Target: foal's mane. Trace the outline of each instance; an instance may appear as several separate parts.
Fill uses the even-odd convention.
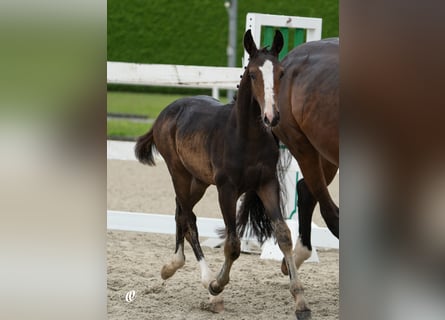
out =
[[[249,57],[251,60],[251,58],[255,58],[260,54],[269,55],[273,55],[273,52],[271,50],[269,45],[266,46],[261,48],[256,51],[254,55]]]

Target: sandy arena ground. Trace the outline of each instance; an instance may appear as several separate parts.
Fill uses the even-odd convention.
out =
[[[281,274],[279,261],[262,260],[256,254],[241,254],[240,258],[235,262],[231,272],[231,279],[223,294],[225,302],[225,311],[219,315],[209,311],[208,300],[209,293],[201,286],[199,268],[189,245],[186,245],[185,253],[187,258],[186,265],[171,278],[165,281],[161,279],[160,272],[162,265],[170,260],[174,251],[175,243],[175,235],[169,235],[116,231],[108,231],[107,255],[108,259],[108,313],[109,319],[242,319],[295,319],[292,298],[288,289],[288,278]],[[109,210],[116,210],[168,214],[175,214],[174,193],[169,174],[164,162],[158,162],[156,167],[144,166],[134,161],[108,160],[107,206]],[[299,276],[305,287],[305,295],[311,309],[313,320],[338,320],[339,300],[338,270],[339,260],[338,250],[326,250],[318,249],[320,263],[305,263],[300,269]],[[221,218],[215,187],[210,187],[204,197],[197,205],[194,210],[198,216]],[[203,247],[207,262],[213,272],[218,272],[224,260],[223,249]],[[338,204],[338,180],[334,180],[330,190],[334,199]],[[131,290],[136,290],[135,299],[131,302],[125,301],[125,294]],[[324,224],[317,213],[314,220],[319,226]]]

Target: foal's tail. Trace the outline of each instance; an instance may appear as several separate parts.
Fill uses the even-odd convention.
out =
[[[244,194],[242,202],[237,214],[237,232],[239,237],[246,236],[255,236],[261,245],[266,240],[274,235],[272,221],[267,214],[263,203],[255,191],[249,191]],[[279,203],[280,209],[282,216],[285,212],[287,199],[286,189],[282,187],[284,184],[286,172],[291,163],[291,159],[290,154],[280,150],[279,155],[279,160],[277,164],[276,174],[279,184]],[[276,139],[277,146],[279,146],[279,142],[277,138]]]
[[[256,236],[258,241],[262,244],[273,235],[273,231],[272,222],[266,213],[264,205],[255,191],[247,191],[245,194],[238,212],[237,219],[237,231],[239,236]]]
[[[135,155],[136,157],[141,163],[153,166],[155,165],[154,156],[153,152],[155,147],[153,133],[153,129],[152,129],[145,134],[139,137],[138,138],[135,147]]]

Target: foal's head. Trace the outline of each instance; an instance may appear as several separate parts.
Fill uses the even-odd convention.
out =
[[[278,60],[278,55],[283,46],[283,37],[280,31],[276,31],[271,49],[269,50],[265,48],[257,49],[250,30],[245,33],[244,40],[244,46],[249,55],[249,61],[246,72],[250,78],[253,97],[258,103],[261,109],[261,116],[265,125],[272,127],[278,123],[279,119],[279,114],[277,104],[280,82],[280,80],[284,73],[284,70]]]

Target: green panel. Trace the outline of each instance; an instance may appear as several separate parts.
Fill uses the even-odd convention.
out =
[[[287,28],[280,28],[280,30],[282,34],[284,39],[284,43],[283,48],[280,53],[279,55],[279,59],[280,61],[285,57],[288,52],[289,44],[289,29]]]
[[[262,47],[263,45],[263,47],[267,46],[271,46],[273,41],[274,33],[274,29],[276,28],[269,26],[265,26],[264,29],[264,34]]]
[[[303,43],[304,43],[305,33],[305,29],[295,29],[294,38],[294,47],[295,47]]]

